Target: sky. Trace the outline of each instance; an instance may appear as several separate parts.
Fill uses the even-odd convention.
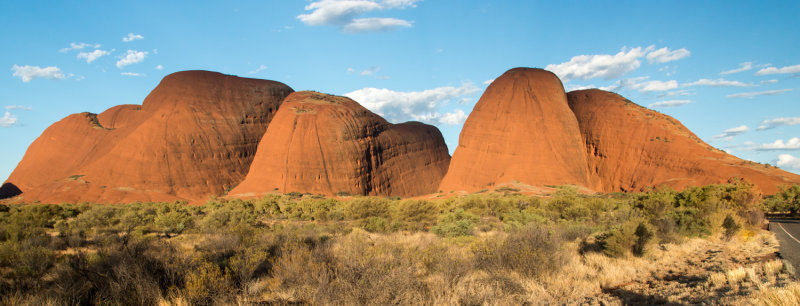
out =
[[[118,104],[140,104],[165,75],[182,70],[210,70],[238,76],[281,81],[296,90],[309,90],[348,96],[394,123],[415,120],[438,126],[452,154],[464,121],[490,82],[512,67],[541,67],[557,73],[567,90],[595,87],[616,92],[636,103],[675,117],[707,143],[744,159],[773,165],[800,174],[800,1],[509,1],[419,0],[115,1],[53,1],[0,1],[0,140],[0,180],[9,176],[29,146],[49,125],[72,113],[87,112],[99,113]]]

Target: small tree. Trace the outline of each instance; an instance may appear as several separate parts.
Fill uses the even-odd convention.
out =
[[[727,215],[725,219],[724,220],[722,225],[725,230],[724,236],[725,234],[726,239],[731,239],[741,227],[734,219],[731,215]]]
[[[639,223],[634,233],[636,240],[632,248],[632,251],[635,256],[639,257],[643,255],[646,244],[653,238],[653,233],[647,227],[644,223]]]

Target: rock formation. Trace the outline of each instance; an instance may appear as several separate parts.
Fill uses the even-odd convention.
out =
[[[256,195],[272,191],[289,192],[302,192],[331,195],[341,193],[371,195],[411,196],[435,192],[438,185],[447,170],[450,158],[442,136],[437,128],[417,122],[411,122],[394,125],[348,98],[312,92],[294,92],[284,101],[262,139],[247,178],[229,194],[236,196]]]
[[[52,125],[34,141],[6,183],[19,189],[21,202],[37,201],[54,203],[83,201],[105,203],[142,201],[205,200],[208,196],[221,194],[241,181],[245,176],[255,153],[258,143],[282,100],[294,90],[283,84],[271,81],[243,78],[204,71],[185,71],[169,75],[151,92],[141,105],[124,105],[113,107],[98,115],[87,113],[73,114]]]
[[[590,174],[598,179],[597,191],[638,191],[648,187],[666,185],[679,189],[689,186],[696,186],[725,182],[734,177],[743,178],[758,186],[765,193],[775,193],[780,185],[800,182],[800,176],[769,166],[742,160],[710,146],[701,140],[674,118],[639,106],[617,94],[595,89],[575,91],[568,93],[569,106],[574,112],[580,126],[580,132],[585,142]]]
[[[515,181],[535,186],[570,184],[592,187],[583,143],[577,121],[569,107],[561,81],[551,72],[539,69],[516,68],[506,72],[492,83],[480,99],[466,121],[460,135],[459,144],[455,151],[447,174],[443,180],[440,189],[474,191]]]

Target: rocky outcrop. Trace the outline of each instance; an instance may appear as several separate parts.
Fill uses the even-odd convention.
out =
[[[567,94],[570,107],[574,112],[580,127],[580,131],[586,145],[586,153],[591,175],[598,179],[597,191],[639,191],[645,188],[666,185],[678,189],[715,183],[724,183],[733,178],[742,178],[756,185],[765,193],[775,193],[780,185],[800,182],[800,176],[770,166],[742,160],[715,148],[705,143],[674,118],[640,106],[614,93],[594,89],[571,92]]]
[[[25,155],[6,183],[19,189],[19,200],[27,202],[37,201],[54,203],[83,201],[105,203],[143,201],[204,200],[210,195],[218,195],[233,187],[245,177],[260,140],[282,100],[294,90],[283,84],[272,81],[242,78],[205,71],[185,71],[169,75],[147,96],[142,105],[122,105],[113,107],[98,115],[89,113],[73,114],[50,126],[28,149]]]
[[[459,144],[455,151],[447,174],[443,180],[440,189],[474,191],[516,181],[535,186],[570,184],[592,187],[583,143],[577,121],[569,107],[562,84],[556,75],[542,69],[516,68],[506,72],[491,84],[476,105],[466,121],[460,135]]]
[[[447,170],[450,158],[442,136],[437,128],[417,122],[411,122],[394,125],[348,98],[312,92],[296,92],[287,97],[263,137],[249,172],[245,180],[229,193],[234,196],[257,195],[272,191],[287,192],[305,192],[317,194],[333,195],[342,193],[368,195],[413,196],[435,192],[438,185]]]

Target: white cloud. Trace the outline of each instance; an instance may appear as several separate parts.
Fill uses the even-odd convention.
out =
[[[82,59],[86,59],[87,63],[90,63],[99,58],[110,54],[110,52],[105,50],[95,49],[94,51],[90,52],[82,52],[78,53],[77,58]]]
[[[462,123],[466,120],[467,116],[464,111],[460,109],[456,109],[456,110],[452,112],[446,113],[439,118],[439,123],[450,125],[457,125]]]
[[[18,123],[18,119],[17,117],[10,114],[9,112],[5,112],[5,115],[2,117],[0,117],[0,127],[10,127]]]
[[[386,75],[379,75],[376,73],[381,70],[381,66],[372,66],[368,68],[359,72],[359,75],[364,76],[369,76],[377,79],[386,80],[392,78]],[[356,73],[356,69],[349,67],[351,68],[347,68],[347,73],[351,74]]]
[[[728,95],[725,97],[730,98],[752,98],[756,96],[771,95],[775,95],[785,93],[793,90],[791,89],[782,89],[778,90],[770,90],[758,92],[750,92],[740,93]]]
[[[748,71],[754,68],[753,63],[751,62],[743,62],[745,63],[741,63],[739,68],[737,68],[721,72],[720,74],[725,75],[737,73],[745,71]]]
[[[447,86],[422,91],[410,92],[393,91],[388,89],[368,88],[359,89],[344,95],[360,103],[372,111],[384,117],[391,122],[399,122],[413,120],[429,123],[438,123],[444,116],[437,111],[438,107],[443,104],[457,99],[467,95],[471,95],[476,93],[480,90],[471,83],[466,83],[459,87]],[[449,115],[448,120],[457,115]]]
[[[362,72],[359,74],[363,76],[372,75],[376,72],[380,70],[380,67],[377,66],[373,66],[369,68],[362,71]]]
[[[671,51],[666,47],[664,47],[659,49],[649,52],[646,57],[648,62],[652,63],[656,62],[660,63],[664,63],[673,61],[681,59],[690,56],[690,51],[684,48],[679,49]]]
[[[4,107],[7,110],[14,110],[31,111],[32,109],[32,107],[19,105],[9,105]]]
[[[157,70],[163,70],[164,68],[162,65],[158,65],[154,68]]]
[[[725,141],[731,141],[733,138],[733,136],[739,135],[749,131],[750,130],[746,125],[742,125],[737,127],[731,128],[724,130],[722,134],[711,137],[715,140],[718,139],[722,139]]]
[[[383,18],[373,17],[371,18],[360,18],[354,19],[343,27],[343,31],[350,33],[374,32],[392,30],[399,27],[412,27],[412,23],[410,21],[394,18]]]
[[[770,119],[762,121],[757,129],[758,130],[766,130],[774,128],[781,126],[789,126],[796,125],[800,124],[800,117],[779,117],[781,118]]]
[[[763,151],[784,150],[796,150],[800,149],[800,138],[795,137],[790,139],[785,142],[781,139],[776,140],[772,143],[764,144],[755,148],[755,150]]]
[[[144,60],[148,53],[147,51],[127,50],[126,55],[123,56],[116,62],[116,66],[121,69],[122,68],[129,65],[141,62]]]
[[[141,73],[127,72],[122,72],[121,75],[128,76],[140,77],[144,77],[146,75]]]
[[[662,81],[655,80],[651,81],[648,81],[636,84],[634,84],[632,88],[636,89],[642,92],[663,91],[674,89],[678,87],[678,83],[674,80],[666,81]]]
[[[655,80],[645,81],[650,77],[641,77],[619,80],[611,85],[599,88],[599,89],[611,91],[628,90],[636,90],[645,93],[659,91],[665,91],[678,88],[678,82],[674,80],[664,81]]]
[[[651,108],[675,107],[685,105],[693,102],[690,100],[667,100],[665,101],[661,101],[650,104],[648,107]]]
[[[742,82],[726,80],[721,78],[716,80],[708,79],[704,78],[694,82],[689,83],[685,83],[682,85],[683,87],[696,86],[701,86],[724,87],[745,87],[752,86],[752,84],[747,84]]]
[[[250,71],[249,74],[255,74],[265,70],[269,68],[268,67],[264,65],[260,65],[259,67],[254,70]]]
[[[797,158],[789,154],[780,154],[776,163],[778,167],[786,168],[787,169],[800,170],[800,158]]]
[[[572,57],[568,62],[547,65],[545,69],[553,72],[560,77],[564,83],[574,79],[588,80],[595,78],[602,78],[607,80],[617,78],[627,74],[637,69],[641,66],[640,58],[647,58],[648,62],[652,63],[656,62],[660,63],[664,63],[681,59],[690,55],[690,51],[684,48],[671,51],[667,46],[656,50],[654,46],[649,46],[646,48],[639,47],[628,49],[627,47],[623,47],[620,52],[613,55],[609,54],[581,55]]]
[[[132,33],[129,33],[128,35],[122,38],[122,41],[125,42],[131,42],[135,40],[139,40],[145,38],[141,35]]]
[[[755,73],[755,75],[764,75],[779,74],[800,73],[800,65],[795,65],[791,66],[787,66],[779,68],[773,67],[767,67],[760,70]]]
[[[406,20],[394,18],[380,18],[376,17],[362,18],[355,18],[367,12],[394,9],[402,9],[410,7],[416,7],[416,3],[421,0],[385,0],[381,1],[371,0],[322,0],[308,4],[304,9],[311,12],[307,14],[301,14],[297,16],[300,21],[309,26],[331,25],[338,26],[345,32],[355,33],[375,31],[384,31],[400,27],[412,27],[412,22]]]
[[[74,50],[80,50],[89,47],[99,48],[102,46],[99,44],[91,44],[80,42],[82,43],[76,43],[72,42],[71,44],[70,42],[70,47],[68,47],[60,49],[60,52],[65,53]]]
[[[658,95],[658,98],[668,97],[679,96],[688,96],[694,94],[688,90],[675,90],[677,91],[666,92],[668,93],[663,93]]]
[[[769,79],[771,80],[766,80],[760,81],[760,84],[774,84],[780,82],[776,79]]]
[[[487,80],[481,83],[484,85],[489,85],[495,81],[495,79],[491,79]]]
[[[637,69],[641,65],[639,58],[645,56],[647,50],[640,47],[633,48],[628,51],[624,46],[621,51],[614,55],[605,54],[589,55],[581,55],[572,57],[568,62],[547,65],[545,69],[557,74],[564,82],[574,79],[588,80],[594,78],[602,78],[607,80],[619,77]]]
[[[14,71],[13,76],[20,77],[23,82],[29,82],[36,78],[59,79],[65,79],[66,77],[62,71],[58,67],[52,66],[42,68],[38,66],[33,66],[27,65],[23,66],[13,65],[12,70]]]

